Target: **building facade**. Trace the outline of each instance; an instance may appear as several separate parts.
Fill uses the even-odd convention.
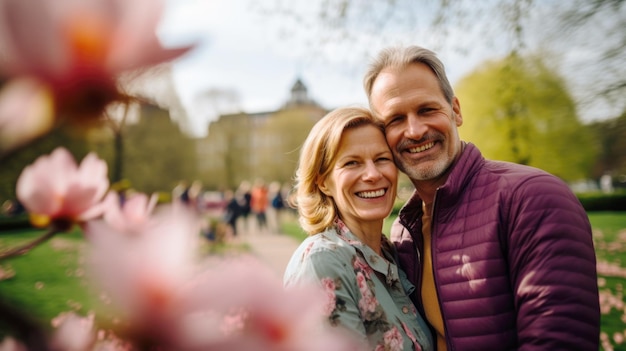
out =
[[[216,122],[211,123],[208,136],[197,141],[198,171],[200,179],[206,187],[215,189],[226,188],[234,189],[244,180],[252,181],[257,178],[284,183],[290,182],[293,178],[299,155],[299,149],[311,128],[328,110],[322,107],[310,98],[305,84],[298,78],[291,89],[289,98],[281,108],[275,111],[221,115]]]

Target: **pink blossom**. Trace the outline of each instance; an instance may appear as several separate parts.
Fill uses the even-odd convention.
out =
[[[190,47],[171,49],[164,49],[156,35],[156,29],[160,21],[164,4],[158,0],[5,0],[0,2],[0,31],[4,61],[2,70],[5,75],[14,76],[26,75],[36,77],[51,87],[55,99],[57,113],[79,117],[85,115],[98,117],[108,103],[120,98],[114,77],[124,71],[145,67],[171,60],[188,51]]]
[[[52,98],[48,89],[37,81],[33,79],[24,78],[22,79],[16,79],[7,83],[0,91],[0,154],[9,151],[26,143],[48,131],[51,127],[53,123],[53,115]]]
[[[327,322],[327,317],[324,313],[326,298],[324,291],[317,285],[305,285],[293,286],[288,289],[283,288],[281,279],[266,266],[252,258],[223,261],[214,267],[211,279],[195,286],[196,296],[208,302],[213,301],[212,311],[228,316],[230,311],[239,311],[243,321],[239,330],[234,330],[224,341],[224,349],[233,350],[298,350],[302,351],[313,350],[366,350],[366,346],[345,333],[339,328],[331,328]]]
[[[0,344],[0,351],[28,351],[28,349],[21,343],[15,339],[11,337],[5,337]]]
[[[92,153],[88,154],[78,167],[70,152],[60,146],[50,154],[39,157],[35,162],[24,169],[17,182],[16,193],[18,198],[31,215],[34,224],[44,226],[51,222],[60,225],[88,220],[96,217],[102,214],[103,208],[102,199],[109,186],[107,175],[107,164]]]
[[[96,337],[94,326],[94,316],[90,315],[87,317],[81,317],[73,312],[67,312],[59,315],[52,322],[53,326],[57,328],[52,339],[52,343],[55,349],[62,350],[87,350],[95,343]]]
[[[197,272],[196,261],[197,257],[199,222],[193,212],[181,206],[164,206],[157,209],[151,219],[138,226],[116,225],[120,223],[113,221],[114,226],[104,220],[90,221],[83,227],[90,246],[89,264],[91,276],[96,286],[104,290],[110,302],[109,308],[117,312],[124,333],[138,334],[147,339],[170,344],[177,334],[181,319],[186,316],[182,307],[188,297],[183,287],[194,279]],[[136,230],[129,236],[128,227]]]
[[[115,312],[120,321],[118,333],[168,349],[183,350],[317,350],[321,349],[354,350],[355,341],[335,330],[325,330],[323,311],[325,299],[323,292],[316,288],[285,290],[280,279],[272,270],[252,258],[240,257],[228,260],[206,259],[200,262],[196,255],[198,247],[198,223],[193,211],[181,206],[162,206],[157,208],[152,218],[142,230],[131,235],[116,230],[103,220],[88,222],[85,227],[91,248],[91,269],[96,284],[108,293],[111,303],[105,308]]]
[[[157,202],[157,198],[156,193],[149,197],[145,194],[141,193],[136,193],[129,195],[122,204],[118,194],[114,192],[110,192],[106,199],[109,206],[105,206],[104,219],[111,227],[120,232],[135,233],[141,232],[149,223],[150,218]]]

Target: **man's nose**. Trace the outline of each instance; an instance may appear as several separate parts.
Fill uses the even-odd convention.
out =
[[[407,119],[407,127],[405,132],[405,136],[412,139],[419,140],[424,136],[427,131],[427,126],[422,119],[414,115],[410,115]]]

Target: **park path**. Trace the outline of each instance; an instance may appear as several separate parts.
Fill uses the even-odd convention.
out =
[[[293,253],[299,245],[299,241],[288,235],[268,231],[262,232],[244,233],[241,238],[242,241],[248,243],[253,254],[260,260],[268,265],[282,279],[286,267]]]

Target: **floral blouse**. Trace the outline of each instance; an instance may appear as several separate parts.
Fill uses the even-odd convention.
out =
[[[328,294],[334,297],[334,306],[328,317],[331,325],[348,328],[367,340],[372,349],[378,351],[418,350],[433,351],[433,341],[429,329],[408,296],[415,288],[395,263],[393,247],[383,234],[382,245],[383,258],[353,235],[341,220],[335,219],[335,227],[305,239],[293,255],[286,269],[284,283],[286,287],[303,282],[316,282],[322,285]]]

